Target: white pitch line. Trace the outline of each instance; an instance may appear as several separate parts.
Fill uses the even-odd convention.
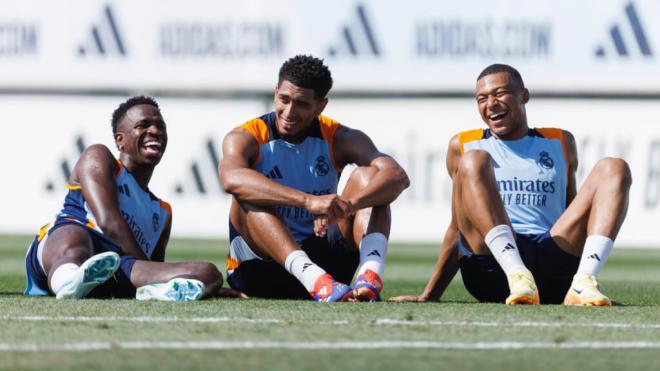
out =
[[[553,327],[553,328],[570,326],[575,327],[598,328],[613,328],[654,329],[660,329],[660,324],[650,323],[608,323],[596,322],[592,323],[568,322],[537,322],[531,321],[513,322],[480,321],[458,320],[439,321],[431,320],[426,321],[420,320],[404,320],[383,318],[373,320],[369,322],[360,322],[345,320],[337,320],[325,322],[332,325],[348,325],[352,323],[369,324],[380,326],[394,325],[392,326],[451,326],[474,327]],[[141,316],[136,317],[122,316],[97,317],[83,316],[5,316],[0,316],[0,321],[33,321],[56,322],[116,322],[120,321],[129,322],[188,322],[205,323],[238,322],[260,324],[287,324],[301,322],[295,319],[288,320],[282,319],[233,317],[163,317]]]
[[[660,329],[660,324],[649,323],[645,324],[621,323],[588,323],[546,322],[535,322],[531,321],[517,322],[473,321],[418,321],[408,320],[386,319],[377,319],[375,323],[381,325],[396,325],[419,326],[463,326],[486,327],[566,327],[564,326],[581,327],[608,328],[624,328],[647,329]]]
[[[11,321],[33,321],[56,322],[114,322],[118,321],[133,322],[195,322],[204,323],[227,322],[236,322],[259,323],[271,324],[276,323],[285,323],[288,321],[276,319],[255,319],[240,317],[152,317],[148,316],[128,317],[117,316],[103,317],[75,316],[0,316],[0,320]]]
[[[434,349],[457,350],[498,350],[521,349],[558,349],[562,350],[583,349],[660,349],[660,342],[639,341],[617,342],[598,341],[584,342],[516,342],[512,341],[494,342],[478,342],[474,343],[462,342],[418,341],[374,341],[370,342],[352,341],[328,342],[298,342],[276,341],[166,341],[158,342],[136,341],[124,342],[88,342],[39,344],[39,343],[20,344],[0,343],[0,352],[42,352],[46,351],[71,352],[118,349],[127,350],[198,350],[275,349],[314,350],[335,349],[339,350],[380,349]]]

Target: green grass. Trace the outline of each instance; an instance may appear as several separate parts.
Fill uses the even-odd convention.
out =
[[[454,369],[477,370],[520,369],[526,370],[545,369],[561,370],[656,369],[660,339],[660,250],[615,249],[600,279],[607,293],[627,305],[610,308],[577,308],[558,306],[511,307],[492,304],[477,304],[464,290],[458,276],[450,286],[442,303],[353,303],[321,304],[304,301],[215,299],[189,303],[140,302],[129,300],[90,300],[61,302],[50,298],[26,298],[21,295],[24,285],[23,260],[29,236],[1,236],[0,241],[0,369],[129,369],[346,370]],[[390,248],[386,273],[384,297],[421,291],[431,271],[437,255],[437,247],[421,245],[395,245]],[[276,348],[205,349],[211,344],[237,344],[241,342],[318,343],[398,341],[405,345],[415,341],[436,344],[499,344],[509,342],[556,344],[558,348],[526,349],[415,349],[396,346],[390,349],[288,349]],[[210,240],[173,240],[169,249],[167,260],[210,260],[223,268],[227,243]],[[628,342],[632,341],[656,344],[654,348],[614,349],[565,349],[560,346],[577,342]],[[2,347],[37,344],[44,347],[96,343],[109,345],[112,349],[81,351],[27,351],[7,350]],[[127,342],[202,342],[190,349],[121,349]],[[88,317],[87,321],[71,320],[65,317]],[[44,316],[42,320],[28,320],[27,316]],[[396,323],[382,323],[383,319],[401,321]],[[151,321],[139,321],[140,317],[150,317]]]

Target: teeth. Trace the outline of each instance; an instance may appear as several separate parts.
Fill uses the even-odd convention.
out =
[[[149,141],[144,143],[144,146],[148,147],[152,146],[160,148],[161,146],[161,144],[159,142],[155,141]]]
[[[503,112],[499,112],[501,113],[497,113],[489,116],[490,119],[494,120],[505,115],[507,113]]]

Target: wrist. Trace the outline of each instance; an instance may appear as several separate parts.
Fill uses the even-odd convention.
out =
[[[301,192],[300,191],[301,197],[301,201],[303,202],[299,205],[295,205],[305,209],[310,210],[311,198],[307,193]]]

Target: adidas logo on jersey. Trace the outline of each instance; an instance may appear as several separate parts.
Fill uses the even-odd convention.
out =
[[[127,196],[127,197],[131,197],[130,190],[128,186],[128,184],[123,184],[118,186],[118,192]]]
[[[265,174],[266,177],[270,179],[283,179],[282,173],[280,171],[277,165],[273,169],[268,172],[268,174]]]
[[[381,257],[381,254],[376,250],[374,250],[367,255],[368,256],[373,256],[373,255]]]

